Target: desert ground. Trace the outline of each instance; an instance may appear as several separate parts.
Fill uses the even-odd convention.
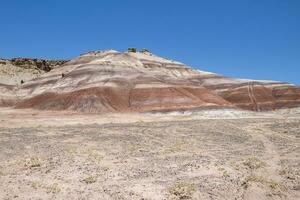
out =
[[[289,110],[263,113],[230,110],[220,111],[200,111],[193,113],[182,113],[106,114],[101,115],[91,114],[81,114],[69,112],[59,112],[27,110],[17,110],[9,108],[0,108],[0,199],[221,199],[300,199],[300,110],[293,111]]]

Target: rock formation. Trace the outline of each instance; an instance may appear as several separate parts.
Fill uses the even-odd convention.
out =
[[[67,60],[51,60],[41,59],[19,58],[13,58],[11,59],[0,59],[0,83],[4,84],[13,85],[20,84],[21,80],[26,81],[40,76],[40,75],[50,71],[50,70],[67,62]]]
[[[148,51],[136,52],[119,52],[112,50],[106,51],[95,51],[80,55],[79,57],[69,61],[54,62],[48,61],[49,65],[36,64],[37,68],[46,72],[31,80],[27,80],[24,84],[14,86],[0,85],[0,105],[13,105],[17,108],[31,108],[47,110],[70,110],[93,113],[114,112],[134,112],[190,110],[206,108],[239,108],[258,111],[300,106],[300,88],[291,84],[272,81],[259,81],[228,78],[217,74],[197,70],[181,63],[156,56]],[[28,62],[11,61],[23,66]]]

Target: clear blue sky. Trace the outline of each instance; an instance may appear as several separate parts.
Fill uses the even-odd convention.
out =
[[[84,52],[92,50],[111,49],[122,51],[130,47],[147,48],[156,54],[186,63],[200,69],[235,77],[259,79],[269,79],[290,82],[300,85],[300,0],[146,0],[0,0],[0,57],[8,58],[14,57],[61,58],[71,59]]]

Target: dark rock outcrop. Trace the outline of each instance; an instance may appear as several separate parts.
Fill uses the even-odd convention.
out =
[[[44,71],[48,72],[56,66],[60,66],[69,61],[67,60],[54,60],[40,59],[22,58],[13,58],[11,59],[1,59],[0,61],[3,63],[10,63],[13,65],[24,68],[37,68]]]

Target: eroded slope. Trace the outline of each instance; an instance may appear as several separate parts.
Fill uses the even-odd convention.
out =
[[[3,90],[10,91],[9,96],[1,94],[0,99],[16,103],[16,108],[31,108],[51,110],[73,110],[83,112],[130,112],[182,110],[205,108],[215,108],[234,107],[257,111],[296,107],[300,105],[300,88],[291,84],[272,81],[259,81],[229,78],[216,74],[197,70],[179,62],[159,57],[149,52],[119,52],[113,50],[95,51],[84,54],[62,65],[55,67],[50,71],[11,89],[2,85]]]

